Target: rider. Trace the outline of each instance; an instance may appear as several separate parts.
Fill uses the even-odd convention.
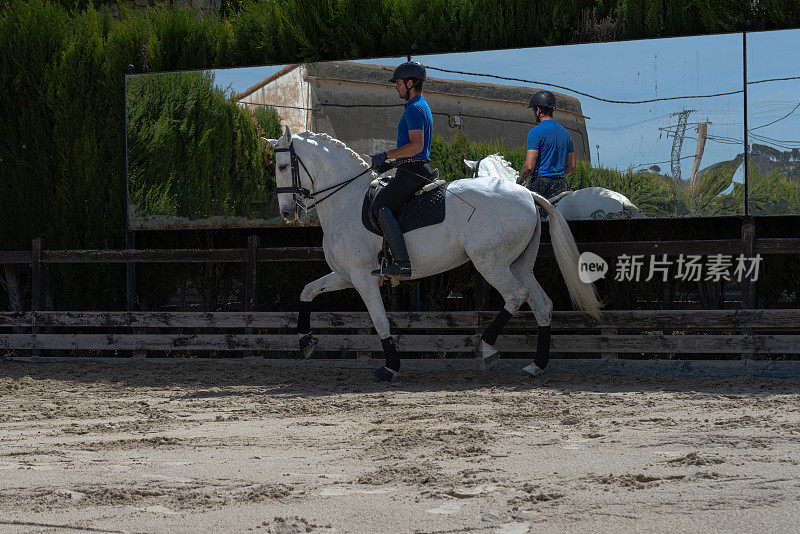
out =
[[[530,130],[527,137],[527,151],[525,163],[517,183],[528,185],[529,189],[549,199],[568,188],[564,176],[575,170],[576,162],[572,139],[568,131],[554,120],[553,116],[556,100],[554,93],[545,90],[536,92],[530,99],[528,107],[533,109],[538,125]],[[531,183],[525,183],[532,174]]]
[[[426,70],[420,63],[410,61],[400,65],[396,68],[390,81],[395,83],[395,88],[400,98],[405,100],[405,110],[398,124],[397,148],[371,155],[373,168],[379,173],[385,172],[393,166],[386,159],[395,159],[395,165],[398,169],[395,175],[384,188],[379,191],[371,205],[371,213],[378,222],[391,250],[393,263],[381,269],[374,270],[371,274],[379,276],[396,276],[402,279],[409,279],[412,275],[411,266],[402,231],[396,217],[407,200],[428,183],[431,172],[429,162],[433,123],[432,113],[422,93],[422,86],[426,76]]]

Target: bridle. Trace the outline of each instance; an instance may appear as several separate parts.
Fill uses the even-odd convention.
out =
[[[310,211],[322,202],[333,195],[358,178],[373,170],[372,166],[355,176],[341,182],[317,191],[315,188],[314,180],[303,161],[296,152],[294,146],[294,140],[290,140],[288,148],[274,148],[275,152],[288,152],[290,156],[292,183],[291,187],[276,187],[275,193],[291,193],[293,196],[293,202],[305,211]],[[311,180],[311,190],[303,187],[300,180],[300,165]],[[314,200],[319,194],[332,191],[318,200]],[[310,205],[305,201],[313,201]]]
[[[482,157],[476,162],[473,174],[473,176],[471,177],[475,178],[478,176],[480,164],[486,157],[485,155],[484,157]]]

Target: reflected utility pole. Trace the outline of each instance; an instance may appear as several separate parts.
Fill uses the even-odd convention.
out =
[[[697,145],[694,162],[689,182],[690,189],[694,186],[697,175],[702,159],[706,142],[708,126],[712,122],[708,121],[699,124],[697,128],[698,137],[697,140]]]
[[[748,30],[752,28],[752,21],[746,20],[744,24],[743,35],[743,54],[742,58],[743,70],[743,99],[744,121],[744,153],[743,157],[744,173],[744,215],[749,217],[749,191],[748,150],[749,146],[748,131],[748,110],[747,87],[747,40],[746,36]]]
[[[697,110],[690,109],[686,109],[670,114],[678,118],[677,124],[658,129],[666,133],[667,137],[673,136],[673,143],[671,153],[671,175],[675,181],[681,181],[681,169],[680,165],[681,151],[687,125],[688,115]]]

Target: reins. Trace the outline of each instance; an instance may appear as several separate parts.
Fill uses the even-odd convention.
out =
[[[302,187],[300,180],[300,165],[309,177],[313,188],[315,184],[314,180],[303,161],[296,152],[294,148],[294,140],[291,140],[288,148],[274,148],[275,152],[289,152],[290,156],[292,182],[292,186],[288,187],[276,187],[275,193],[292,193],[294,203],[307,212],[313,209],[325,200],[329,198],[354,181],[365,174],[373,170],[372,165],[357,175],[341,182],[317,191],[313,191],[306,188]],[[300,201],[298,197],[308,200],[312,200],[319,195],[328,191],[332,192],[315,201],[310,205]],[[415,173],[406,169],[405,172],[423,179],[431,183],[431,179]],[[459,195],[450,192],[473,208],[473,214],[477,208]]]
[[[289,152],[290,156],[292,181],[292,186],[288,187],[278,187],[275,189],[276,193],[292,193],[294,202],[306,211],[313,209],[321,203],[363,175],[373,170],[372,166],[353,177],[328,187],[316,191],[305,188],[301,185],[299,169],[300,165],[309,177],[313,189],[315,184],[314,180],[303,161],[296,152],[294,148],[294,140],[292,140],[287,148],[275,148],[275,152]],[[321,194],[331,190],[331,192],[315,201],[311,205],[299,201],[298,197],[308,200],[313,200]]]

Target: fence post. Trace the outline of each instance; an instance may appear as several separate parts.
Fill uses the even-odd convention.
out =
[[[416,281],[410,285],[410,311],[415,312],[419,312],[421,309],[421,297],[420,282]]]
[[[741,309],[757,309],[758,305],[757,298],[757,280],[753,280],[746,276],[741,280]],[[745,259],[754,257],[755,253],[755,237],[756,233],[754,224],[752,219],[744,219],[742,227],[742,254]],[[742,359],[754,359],[754,349],[742,354]],[[752,339],[754,332],[752,328],[746,328],[741,332]]]
[[[42,259],[43,243],[43,239],[38,237],[33,239],[32,244],[31,268],[32,278],[31,286],[32,290],[31,293],[32,297],[31,308],[32,312],[40,311],[44,309],[45,285],[45,273]],[[31,334],[40,334],[40,329],[35,324],[35,314],[32,314],[33,322],[31,330]],[[39,349],[33,349],[31,355],[37,357],[41,355]]]
[[[744,277],[741,283],[741,307],[744,309],[757,309],[757,281]],[[742,228],[742,253],[745,258],[752,258],[755,254],[755,238],[756,234],[755,227],[752,220],[744,220]]]
[[[255,235],[248,236],[245,289],[244,312],[253,312],[257,310],[258,304],[258,254],[260,243],[260,237]],[[246,328],[244,333],[247,335],[253,334],[253,328]],[[248,351],[244,353],[244,357],[252,357],[252,353]]]
[[[136,263],[130,262],[126,262],[126,310],[129,312],[137,311],[138,308],[137,303],[138,300],[136,284],[136,276],[137,274]],[[125,244],[127,250],[133,250],[136,248],[135,239],[135,233],[126,230],[125,235]]]

